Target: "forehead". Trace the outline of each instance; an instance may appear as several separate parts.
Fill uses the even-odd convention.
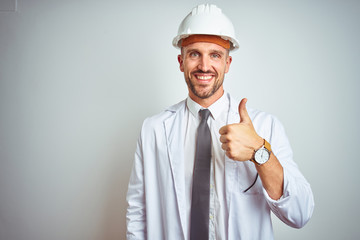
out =
[[[217,52],[221,53],[226,54],[227,50],[223,47],[214,43],[202,42],[197,42],[188,45],[182,48],[183,52],[185,53],[191,51],[197,51],[205,53],[213,52]]]

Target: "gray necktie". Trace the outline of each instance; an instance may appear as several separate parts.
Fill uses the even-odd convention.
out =
[[[199,111],[201,118],[202,119],[198,128],[195,159],[193,177],[192,197],[191,208],[191,216],[190,239],[193,240],[208,240],[209,230],[209,198],[210,190],[209,186],[210,182],[210,173],[211,151],[211,137],[210,130],[207,124],[207,120],[211,112],[207,109],[204,109]]]

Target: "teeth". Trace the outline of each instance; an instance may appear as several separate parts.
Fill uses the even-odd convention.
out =
[[[197,76],[198,79],[203,80],[208,80],[212,78],[212,76]]]

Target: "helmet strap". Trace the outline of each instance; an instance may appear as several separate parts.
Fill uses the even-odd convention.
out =
[[[184,47],[197,42],[204,42],[213,43],[221,46],[226,49],[230,49],[230,41],[224,39],[219,36],[215,35],[207,35],[193,34],[195,35],[190,35],[189,37],[182,39],[181,43],[181,47]]]

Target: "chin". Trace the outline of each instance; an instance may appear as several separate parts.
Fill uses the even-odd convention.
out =
[[[211,97],[214,93],[210,90],[211,91],[201,92],[196,92],[196,94],[193,94],[196,96],[202,99],[206,99]]]

